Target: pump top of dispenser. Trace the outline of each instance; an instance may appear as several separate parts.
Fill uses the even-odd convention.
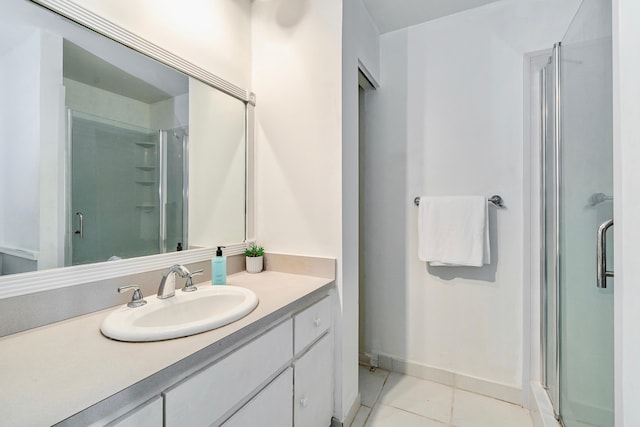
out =
[[[223,248],[225,248],[225,246],[218,246],[217,248],[216,255],[217,257],[222,256],[223,256],[222,249]]]

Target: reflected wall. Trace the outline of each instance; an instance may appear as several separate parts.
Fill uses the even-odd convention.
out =
[[[75,264],[73,244],[79,227],[71,191],[72,173],[71,127],[66,109],[147,129],[160,139],[155,154],[158,172],[142,171],[139,164],[133,166],[135,176],[126,188],[142,201],[137,208],[150,213],[153,204],[156,211],[149,214],[153,221],[145,221],[138,215],[139,227],[134,233],[125,228],[109,235],[122,234],[128,242],[110,250],[110,255],[130,254],[138,244],[134,239],[155,241],[153,254],[184,249],[242,243],[245,238],[246,101],[238,99],[197,80],[197,84],[190,84],[188,76],[47,11],[25,0],[10,0],[2,4],[0,40],[0,92],[4,101],[0,107],[0,124],[2,163],[1,198],[12,202],[0,206],[0,274],[12,274],[53,268]],[[203,104],[196,99],[194,106],[203,105],[209,112],[190,117],[191,96],[209,101]],[[102,180],[108,174],[93,169],[97,185],[106,188],[124,188]],[[91,256],[84,250],[87,262],[105,261],[103,254]],[[187,233],[190,228],[201,234],[191,245]],[[196,195],[195,206],[188,206],[189,193]],[[105,243],[98,239],[90,245],[92,251]],[[159,226],[152,232],[149,224],[160,222]],[[137,158],[139,153],[137,149],[130,157]],[[190,135],[190,127],[195,128],[195,135]],[[189,89],[203,92],[195,95]],[[195,116],[208,121],[200,123]]]

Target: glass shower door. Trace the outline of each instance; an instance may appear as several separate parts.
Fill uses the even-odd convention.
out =
[[[188,177],[187,156],[188,135],[186,127],[161,131],[161,138],[163,142],[162,179],[164,214],[164,225],[160,228],[164,229],[164,253],[188,248],[187,235],[187,199]]]
[[[557,199],[559,206],[558,236],[559,240],[559,327],[560,331],[559,398],[560,415],[565,427],[592,426],[614,427],[613,278],[606,280],[606,288],[598,288],[597,283],[596,240],[600,225],[613,217],[612,81],[611,2],[603,0],[584,0],[562,42],[559,58],[560,115],[559,192]],[[608,269],[613,269],[612,244],[614,233],[610,230],[608,237]]]
[[[542,254],[543,260],[541,304],[542,310],[541,314],[543,339],[542,344],[543,385],[546,389],[553,405],[555,413],[559,413],[558,400],[558,339],[559,335],[558,326],[558,266],[556,258],[558,241],[557,220],[558,204],[555,195],[557,191],[557,144],[556,110],[558,98],[556,97],[557,85],[556,75],[558,70],[557,64],[558,46],[554,46],[553,55],[549,58],[549,62],[541,72],[542,104],[542,150],[541,157],[543,161],[542,181],[542,187],[543,212],[541,212],[543,234],[540,239],[543,243]]]
[[[127,258],[158,253],[160,244],[160,226],[158,132],[80,113],[72,112],[71,117],[71,215],[70,223],[71,265],[106,261],[111,257]]]

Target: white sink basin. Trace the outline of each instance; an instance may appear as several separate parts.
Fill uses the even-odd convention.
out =
[[[157,296],[146,297],[147,304],[143,306],[134,308],[124,306],[109,314],[102,323],[101,330],[104,335],[116,340],[137,342],[146,341],[156,341],[188,336],[217,328],[228,324],[240,319],[250,313],[258,305],[258,297],[250,290],[245,288],[226,285],[222,286],[201,285],[196,292],[184,292],[176,290],[175,296],[167,299],[158,299]]]

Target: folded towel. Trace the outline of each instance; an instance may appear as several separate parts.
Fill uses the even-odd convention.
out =
[[[471,266],[480,267],[484,264],[490,264],[490,254],[487,199],[483,196],[432,197],[422,196],[420,200],[418,219],[418,255],[420,260],[428,262],[434,266]]]

